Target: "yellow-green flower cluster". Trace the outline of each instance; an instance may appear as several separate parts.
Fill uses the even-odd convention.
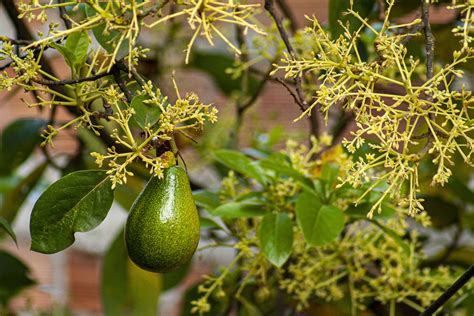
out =
[[[462,49],[455,52],[451,63],[436,70],[433,77],[420,82],[424,75],[419,60],[409,55],[403,41],[413,34],[394,32],[400,28],[417,26],[421,21],[417,19],[410,23],[401,25],[392,24],[389,19],[393,1],[388,1],[386,17],[380,29],[375,29],[354,10],[348,13],[359,19],[362,25],[356,32],[350,33],[346,25],[346,32],[333,40],[315,18],[309,18],[314,26],[306,28],[306,33],[318,47],[296,59],[286,54],[274,71],[284,70],[287,77],[296,77],[313,72],[318,79],[318,86],[314,94],[314,102],[297,120],[307,115],[316,106],[324,113],[327,121],[329,112],[334,106],[341,106],[346,110],[354,113],[357,129],[352,132],[352,137],[343,141],[349,152],[353,153],[365,144],[378,153],[374,156],[361,157],[342,180],[356,187],[368,180],[374,180],[374,187],[387,182],[388,188],[371,210],[368,216],[372,217],[375,210],[380,211],[382,200],[391,197],[410,209],[412,215],[422,210],[421,200],[417,198],[418,186],[418,169],[420,160],[428,153],[438,170],[432,175],[433,184],[445,185],[450,177],[454,155],[460,155],[467,164],[473,165],[472,156],[474,149],[473,125],[470,112],[474,107],[474,98],[471,92],[463,88],[455,89],[452,83],[463,76],[462,65],[473,60],[474,50],[470,45],[469,35],[463,36],[464,45]],[[373,32],[376,56],[368,60],[361,57],[357,48],[362,32]],[[471,4],[463,3],[466,17],[464,27],[472,29]],[[408,195],[399,196],[405,183],[409,186]],[[375,168],[383,168],[387,171],[382,174],[370,172]]]

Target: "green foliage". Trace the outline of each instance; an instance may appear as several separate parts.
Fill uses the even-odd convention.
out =
[[[14,241],[16,245],[17,243],[17,239],[16,235],[11,227],[9,223],[5,218],[1,217],[0,218],[0,228],[2,228]]]
[[[102,267],[102,273],[101,292],[105,315],[155,315],[157,312],[157,300],[162,289],[163,278],[156,274],[142,270],[132,263],[128,256],[123,242],[124,238],[123,233],[120,233],[111,245],[105,255]]]
[[[161,109],[157,106],[149,105],[145,102],[149,98],[145,95],[138,95],[140,96],[135,96],[131,102],[130,107],[134,109],[135,113],[133,117],[134,120],[139,127],[143,129],[152,127],[158,120],[161,113]]]
[[[321,245],[333,241],[341,232],[344,228],[344,215],[337,207],[330,205],[324,205],[312,195],[307,193],[302,193],[298,198],[295,208],[298,224],[302,231],[305,239],[310,245]]]
[[[28,196],[36,186],[41,179],[48,165],[47,163],[42,163],[30,172],[27,176],[22,179],[13,187],[2,194],[0,213],[0,217],[1,216],[11,223],[15,218],[20,208]]]
[[[79,70],[86,61],[88,56],[88,51],[90,39],[86,32],[78,32],[70,35],[67,39],[65,45],[53,44],[52,45],[57,51],[61,53],[65,59],[66,63],[74,70]]]
[[[8,175],[31,155],[36,146],[41,142],[41,136],[40,136],[42,129],[46,126],[46,122],[44,120],[35,118],[30,118],[26,119],[20,119],[15,121],[6,127],[2,133],[0,145],[1,146],[0,161],[0,175]]]
[[[261,169],[260,169],[258,165],[252,163],[252,160],[243,154],[239,152],[230,150],[220,150],[215,152],[215,156],[216,160],[228,167],[238,172],[248,176],[256,179],[259,183],[264,184],[266,180]]]
[[[0,306],[5,305],[9,299],[25,288],[31,286],[35,284],[35,282],[29,275],[30,272],[28,267],[22,262],[18,259],[6,251],[0,250]]]
[[[230,202],[219,206],[213,210],[208,211],[214,216],[223,217],[221,218],[228,219],[246,217],[262,216],[266,214],[262,211],[263,205],[261,202],[255,201],[243,201],[239,202]]]
[[[31,249],[43,253],[54,253],[62,250],[74,243],[74,232],[87,232],[99,225],[105,218],[111,206],[113,199],[113,192],[111,188],[111,184],[106,172],[98,170],[73,172],[60,179],[50,186],[38,199],[33,209],[30,224],[30,231],[32,239]]]
[[[262,251],[269,261],[279,268],[288,260],[292,250],[293,240],[293,231],[292,222],[286,213],[268,213],[263,219],[259,228],[259,238]]]

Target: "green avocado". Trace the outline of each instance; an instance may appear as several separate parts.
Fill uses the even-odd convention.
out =
[[[125,228],[125,242],[128,254],[131,260],[141,268],[149,271],[162,273],[174,270],[186,263],[191,259],[199,242],[200,232],[199,216],[195,205],[187,175],[184,169],[178,166],[174,166],[165,170],[163,179],[153,176],[135,201],[131,208]]]

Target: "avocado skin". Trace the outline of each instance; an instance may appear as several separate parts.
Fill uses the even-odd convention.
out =
[[[198,244],[200,236],[200,230],[199,217],[186,172],[180,166],[174,166],[165,170],[163,179],[153,176],[135,201],[130,210],[125,229],[125,243],[129,257],[137,266],[149,271],[162,273],[174,270],[186,263],[192,258]]]

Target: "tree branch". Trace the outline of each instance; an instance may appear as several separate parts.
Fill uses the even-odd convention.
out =
[[[56,80],[48,80],[41,78],[36,78],[31,80],[35,82],[43,85],[52,86],[64,85],[75,84],[88,81],[94,81],[107,76],[112,75],[112,71],[110,72],[105,71],[92,76],[75,79],[69,79],[54,81]]]
[[[277,4],[284,15],[290,22],[290,27],[293,33],[294,33],[297,31],[298,27],[297,21],[291,9],[288,5],[285,0],[276,0]]]
[[[296,55],[295,51],[290,42],[289,37],[283,26],[281,18],[277,12],[274,5],[274,0],[265,0],[264,6],[271,16],[276,24],[281,37],[290,55],[294,59],[296,59]],[[302,111],[306,110],[307,106],[307,102],[305,100],[301,87],[301,83],[302,81],[301,76],[296,76],[294,80],[295,84],[296,96],[295,101],[299,106]]]
[[[426,54],[427,81],[433,77],[433,70],[434,48],[435,42],[431,27],[429,20],[430,15],[429,10],[430,5],[429,0],[421,0],[422,4],[421,12],[423,24],[424,32],[426,40],[425,46]]]
[[[129,89],[127,88],[126,83],[121,76],[120,69],[118,65],[119,64],[123,62],[121,61],[117,61],[117,63],[112,67],[111,71],[114,78],[120,89],[124,94],[126,98],[128,103],[131,103],[133,97]]]

